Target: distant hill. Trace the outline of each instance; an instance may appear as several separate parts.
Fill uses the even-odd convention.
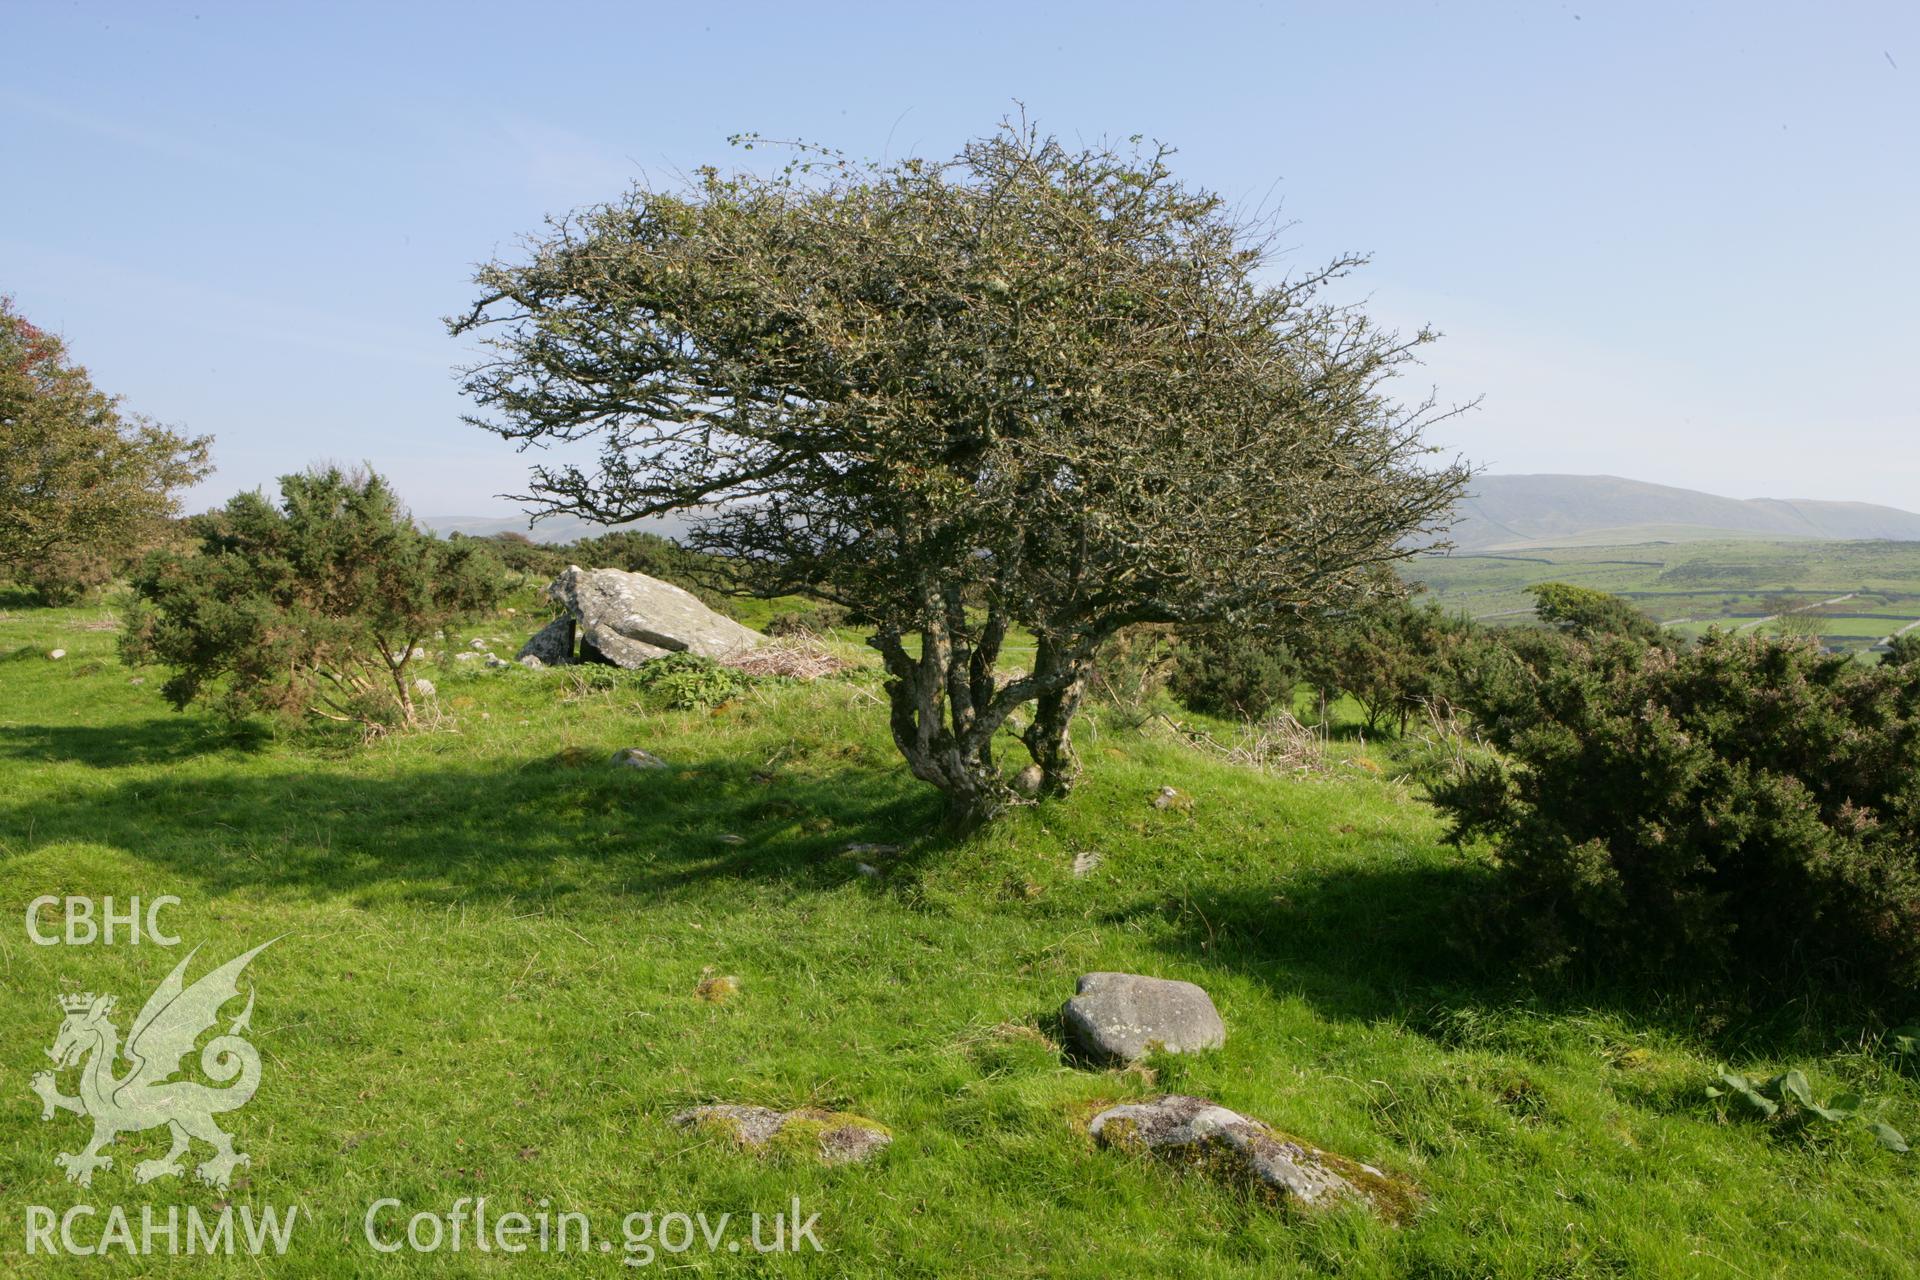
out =
[[[442,536],[456,532],[478,537],[485,537],[504,532],[520,533],[539,543],[567,543],[617,530],[636,529],[672,538],[685,529],[685,521],[674,517],[664,517],[612,526],[594,524],[578,517],[566,516],[550,517],[530,526],[526,515],[506,517],[431,516],[415,518],[418,525]]]
[[[1920,514],[1872,504],[1805,500],[1737,499],[1616,477],[1538,474],[1534,475],[1484,475],[1474,480],[1473,494],[1459,505],[1450,538],[1459,551],[1502,551],[1549,547],[1614,546],[1656,542],[1686,542],[1735,538],[1920,541]],[[420,525],[442,535],[456,531],[479,537],[512,530],[544,543],[570,542],[610,531],[577,517],[552,517],[530,527],[525,516],[493,517],[434,516],[417,518]],[[687,522],[681,517],[664,517],[610,528],[636,528],[672,537],[684,531]]]
[[[1483,475],[1474,481],[1472,495],[1459,505],[1450,539],[1461,551],[1497,551],[1547,547],[1614,546],[1653,542],[1679,542],[1735,538],[1849,540],[1884,539],[1920,542],[1920,514],[1866,503],[1779,499],[1737,499],[1616,477],[1538,474],[1534,475]]]

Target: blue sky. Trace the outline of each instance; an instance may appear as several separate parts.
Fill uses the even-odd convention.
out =
[[[527,459],[459,421],[458,347],[439,322],[472,300],[471,269],[556,213],[709,163],[748,162],[725,139],[746,129],[830,143],[858,156],[946,155],[1015,106],[1069,140],[1144,133],[1179,146],[1178,171],[1248,207],[1280,208],[1296,266],[1348,249],[1375,255],[1352,293],[1401,328],[1429,322],[1448,334],[1406,391],[1485,401],[1436,439],[1491,470],[1613,473],[1734,495],[1860,499],[1920,509],[1920,413],[1913,394],[1920,272],[1920,7],[1911,3],[1048,5],[357,5],[8,3],[1,9],[0,286],[136,409],[215,437],[218,474],[193,497],[200,507],[321,458],[372,461],[423,514],[507,514]]]

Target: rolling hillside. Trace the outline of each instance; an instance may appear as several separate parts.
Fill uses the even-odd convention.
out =
[[[565,543],[596,536],[615,530],[634,529],[673,538],[685,528],[685,521],[676,517],[662,517],[613,526],[598,525],[574,516],[551,517],[531,526],[525,515],[504,517],[446,516],[414,517],[420,527],[442,536],[457,532],[471,536],[486,537],[508,532],[523,534],[538,543]]]
[[[1880,539],[1920,541],[1920,514],[1874,504],[1784,499],[1735,499],[1613,476],[1537,475],[1485,475],[1476,480],[1473,495],[1461,504],[1451,539],[1459,550],[1490,551],[1579,546],[1606,546],[1751,538],[1771,541],[1804,539],[1848,541]]]

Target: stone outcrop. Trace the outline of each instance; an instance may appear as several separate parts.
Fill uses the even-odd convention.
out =
[[[1088,1127],[1102,1146],[1149,1155],[1203,1170],[1225,1181],[1250,1186],[1288,1205],[1313,1210],[1344,1201],[1361,1201],[1391,1221],[1403,1221],[1418,1205],[1418,1193],[1410,1184],[1369,1165],[1330,1153],[1275,1130],[1261,1121],[1220,1106],[1206,1099],[1181,1095],[1165,1095],[1145,1102],[1115,1106],[1096,1114]]]

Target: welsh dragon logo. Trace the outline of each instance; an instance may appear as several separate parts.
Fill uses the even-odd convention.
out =
[[[242,1035],[249,1027],[254,995],[224,1033],[207,1042],[199,1057],[201,1071],[225,1088],[174,1078],[201,1035],[218,1024],[220,1008],[239,995],[237,980],[248,964],[276,938],[185,985],[184,975],[193,952],[180,962],[146,1001],[127,1036],[124,1054],[130,1065],[124,1075],[114,1075],[120,1048],[119,1028],[109,1019],[116,1003],[111,995],[78,994],[59,998],[65,1017],[48,1055],[60,1070],[81,1066],[77,1097],[59,1093],[55,1071],[39,1071],[31,1086],[43,1102],[42,1120],[50,1120],[61,1110],[92,1118],[93,1136],[82,1152],[55,1155],[69,1181],[89,1186],[95,1169],[112,1167],[112,1157],[102,1153],[118,1135],[168,1126],[173,1144],[164,1157],[141,1161],[135,1168],[136,1181],[143,1183],[183,1173],[182,1160],[195,1138],[214,1147],[214,1154],[195,1169],[200,1180],[225,1190],[236,1167],[250,1162],[213,1118],[241,1107],[254,1096],[261,1074],[260,1054]]]

